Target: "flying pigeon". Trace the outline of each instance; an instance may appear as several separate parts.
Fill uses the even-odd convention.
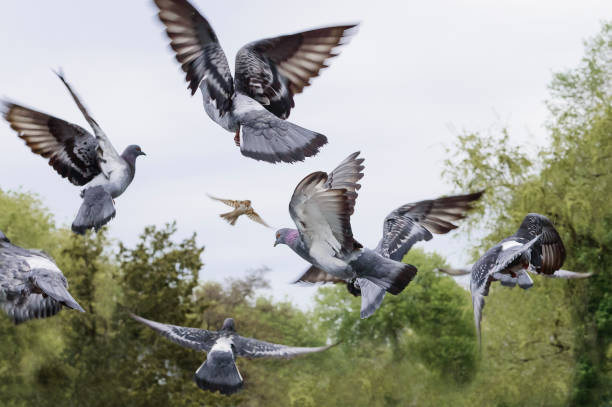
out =
[[[252,220],[256,222],[261,224],[266,227],[271,227],[266,224],[260,216],[260,215],[255,212],[251,205],[251,200],[235,200],[223,199],[208,195],[212,199],[223,203],[229,206],[234,208],[234,210],[220,215],[225,220],[232,225],[235,225],[236,221],[241,215],[245,215]]]
[[[361,186],[358,182],[363,176],[363,158],[358,158],[359,151],[350,155],[329,174],[321,171],[312,173],[304,178],[296,187],[289,205],[289,211],[297,229],[284,228],[277,231],[275,244],[285,244],[315,268],[343,280],[357,283],[362,297],[360,316],[366,319],[379,307],[386,292],[396,295],[400,293],[416,274],[417,270],[413,265],[402,263],[400,253],[403,247],[412,244],[413,235],[406,235],[400,225],[406,222],[405,218],[398,218],[398,214],[393,213],[385,220],[383,238],[375,250],[365,248],[353,238],[350,217],[353,213],[358,190]],[[422,231],[414,230],[416,235],[431,233],[422,227]],[[431,226],[437,229],[441,227],[432,221]]]
[[[75,185],[83,187],[81,194],[83,202],[72,225],[72,229],[75,233],[84,234],[87,229],[94,228],[96,231],[111,220],[115,215],[114,199],[122,194],[133,180],[135,173],[135,162],[137,157],[145,154],[138,145],[129,145],[120,156],[104,132],[90,115],[65,79],[62,73],[56,73],[72,96],[75,102],[94,132],[95,136],[79,126],[47,114],[13,103],[4,101],[4,117],[33,152],[49,160],[49,164],[62,176]]]
[[[326,65],[328,59],[337,55],[333,50],[344,43],[356,25],[333,26],[260,40],[247,44],[237,52],[235,64],[235,75],[233,79],[226,57],[217,37],[208,21],[186,0],[154,0],[159,10],[158,17],[164,25],[177,59],[186,75],[186,80],[192,96],[199,87],[203,97],[204,108],[209,117],[226,130],[235,134],[235,141],[244,156],[273,163],[301,161],[318,153],[320,147],[327,143],[327,138],[323,135],[306,129],[286,121],[294,104],[293,96],[302,92]]]
[[[527,289],[533,286],[533,282],[527,272],[553,278],[565,278],[572,279],[589,277],[592,273],[578,273],[560,269],[564,263],[566,252],[560,236],[549,219],[542,215],[530,212],[524,219],[517,231],[511,236],[503,240],[488,250],[472,267],[470,287],[472,298],[475,324],[479,343],[481,342],[481,333],[480,326],[484,304],[484,296],[488,295],[490,286],[493,281],[499,281],[502,285],[512,287],[519,285],[522,289]]]
[[[439,234],[445,234],[458,227],[453,222],[465,218],[473,203],[479,199],[485,191],[481,191],[476,193],[439,198],[434,200],[427,200],[406,204],[392,211],[385,219],[383,226],[383,235],[375,251],[385,257],[400,261],[415,243],[424,240],[428,241],[433,238],[432,233]],[[324,271],[312,266],[293,283],[345,283],[349,292],[356,296],[361,296],[361,291],[356,279],[346,280],[332,276]],[[469,270],[461,274],[462,270],[446,269],[436,269],[451,275],[470,274]]]
[[[40,250],[29,250],[13,245],[1,230],[0,233],[0,306],[16,324],[35,318],[46,318],[57,314],[63,306],[85,312],[68,291],[68,284],[66,279],[51,257],[46,253]]]
[[[178,345],[195,350],[207,352],[207,360],[196,370],[194,378],[196,384],[203,390],[218,391],[223,394],[227,395],[237,392],[243,386],[243,380],[237,368],[235,361],[238,356],[249,358],[290,358],[305,354],[324,351],[335,345],[316,347],[294,347],[275,344],[241,336],[236,333],[234,319],[226,318],[220,331],[211,331],[195,328],[184,327],[159,323],[131,314],[132,318],[144,324]]]

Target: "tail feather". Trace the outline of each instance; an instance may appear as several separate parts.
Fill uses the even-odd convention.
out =
[[[364,319],[369,317],[381,306],[386,290],[364,278],[357,278],[357,282],[360,288],[362,300],[361,301],[361,308],[360,317]]]
[[[278,118],[266,110],[258,110],[250,113],[241,118],[242,130],[241,153],[247,157],[272,163],[283,162],[292,163],[298,161],[302,161],[307,157],[316,155],[321,147],[327,143],[327,138],[323,135]]]
[[[225,395],[229,395],[239,391],[243,384],[243,380],[235,364],[234,357],[231,351],[218,351],[213,348],[207,355],[207,359],[198,369],[195,374],[194,379],[197,385],[203,390],[218,391]]]
[[[116,213],[111,195],[101,186],[97,186],[85,190],[83,196],[83,202],[72,225],[72,230],[78,234],[83,234],[89,229],[93,228],[97,231],[114,217]]]
[[[410,282],[416,274],[417,270],[415,266],[395,261],[385,257],[369,249],[364,249],[361,255],[351,263],[351,265],[359,277],[364,278],[384,289],[391,294],[396,295],[400,293]]]
[[[238,218],[238,216],[234,215],[234,211],[226,213],[219,215],[219,216],[225,220],[231,225],[235,225]]]

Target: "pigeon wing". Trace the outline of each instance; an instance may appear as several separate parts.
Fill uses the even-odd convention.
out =
[[[204,86],[206,92],[215,103],[220,118],[229,112],[232,106],[232,97],[234,93],[234,86],[228,62],[215,33],[208,21],[186,0],[154,0],[159,10],[158,17],[165,26],[167,35],[170,39],[170,45],[174,51],[177,59],[186,75],[186,80],[193,96],[199,86]]]
[[[46,158],[55,171],[75,185],[85,185],[101,172],[97,157],[96,151],[98,147],[98,142],[95,137],[81,127],[63,120],[14,103],[4,102],[4,117],[19,136],[34,153]]]
[[[292,283],[297,284],[304,283],[308,284],[312,284],[323,283],[321,284],[330,283],[346,283],[346,280],[336,277],[320,269],[315,266],[311,266],[296,280]]]
[[[324,351],[335,345],[330,345],[319,347],[294,347],[276,344],[236,335],[233,339],[236,355],[248,358],[290,358],[301,355],[311,353]]]
[[[473,203],[481,197],[484,191],[470,194],[446,197],[430,200],[421,201],[404,205],[391,212],[385,219],[383,225],[383,236],[378,245],[377,251],[383,255],[397,261],[401,261],[404,256],[415,243],[424,240],[428,241],[433,237],[432,233],[439,234],[444,234],[458,227],[453,222],[465,218]]]
[[[330,174],[322,172],[314,172],[303,179],[296,188],[289,205],[290,214],[307,246],[311,248],[315,246],[320,250],[333,254],[341,253],[345,254],[363,246],[354,240],[350,223],[350,217],[353,212],[357,195],[356,191],[359,187],[355,180],[361,179],[362,159],[356,159],[358,153],[354,153]]]
[[[208,352],[211,350],[219,336],[217,332],[194,328],[184,327],[160,323],[131,314],[131,317],[137,321],[151,328],[160,334],[178,345],[195,350]]]
[[[98,144],[96,150],[99,166],[103,174],[109,179],[110,174],[123,160],[115,149],[110,140],[105,133],[89,113],[78,96],[66,80],[62,72],[56,72],[56,73],[71,95],[75,103],[93,130]]]
[[[466,275],[471,273],[471,269],[466,269],[446,268],[437,268],[433,270],[439,272],[452,276],[459,276]]]
[[[560,236],[549,219],[542,215],[534,213],[530,213],[524,219],[518,230],[513,236],[526,239],[532,239],[536,236],[541,235],[539,243],[533,247],[531,262],[536,272],[548,275],[553,274],[562,267],[566,256],[566,251]]]
[[[281,119],[286,119],[294,105],[293,95],[303,92],[303,88],[310,85],[310,80],[318,75],[321,69],[327,67],[326,63],[328,59],[337,55],[333,50],[344,43],[356,25],[345,25],[321,28],[298,33],[260,40],[246,45],[237,52],[235,68],[237,90],[260,102],[268,110]]]
[[[48,318],[58,313],[62,307],[61,303],[50,297],[45,297],[41,294],[31,294],[25,298],[21,297],[15,297],[10,300],[0,302],[0,306],[7,314],[16,325],[32,319]]]
[[[475,325],[479,345],[481,342],[481,327],[482,313],[485,303],[484,297],[488,295],[490,286],[492,280],[491,273],[497,263],[498,257],[502,249],[502,245],[498,244],[487,251],[473,266],[471,272],[470,290],[472,299]]]

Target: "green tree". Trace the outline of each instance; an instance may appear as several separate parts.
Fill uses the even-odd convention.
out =
[[[565,267],[579,271],[592,271],[597,274],[587,281],[535,281],[546,290],[538,294],[555,298],[556,307],[545,310],[533,308],[529,320],[544,321],[560,321],[544,332],[532,331],[533,341],[549,344],[538,354],[545,355],[556,348],[570,355],[568,371],[564,379],[569,384],[561,386],[568,405],[608,405],[612,399],[611,351],[612,335],[612,303],[609,290],[612,285],[612,162],[612,24],[605,23],[599,35],[585,43],[585,56],[577,68],[555,75],[551,85],[551,97],[548,103],[551,115],[548,125],[551,141],[533,157],[528,157],[517,147],[511,146],[508,134],[488,135],[471,134],[460,136],[456,148],[458,157],[447,162],[447,176],[458,187],[488,186],[483,223],[476,225],[491,232],[476,249],[481,252],[492,243],[513,232],[527,212],[539,212],[551,218],[563,237],[568,254]],[[520,309],[520,303],[507,298],[506,307]],[[522,364],[522,372],[534,371],[532,358],[530,364]],[[569,322],[558,310],[565,310],[574,318]],[[491,299],[500,295],[496,289],[491,292]],[[574,333],[571,342],[567,337],[568,329]],[[544,335],[553,335],[554,339],[548,340]],[[484,313],[492,315],[490,306]],[[497,347],[491,350],[498,353],[501,349]],[[534,376],[523,373],[521,378]],[[522,343],[516,336],[515,343]]]

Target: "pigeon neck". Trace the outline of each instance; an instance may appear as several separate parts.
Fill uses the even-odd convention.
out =
[[[137,156],[130,152],[126,151],[124,151],[121,155],[121,156],[129,166],[131,174],[135,174],[135,164]]]

